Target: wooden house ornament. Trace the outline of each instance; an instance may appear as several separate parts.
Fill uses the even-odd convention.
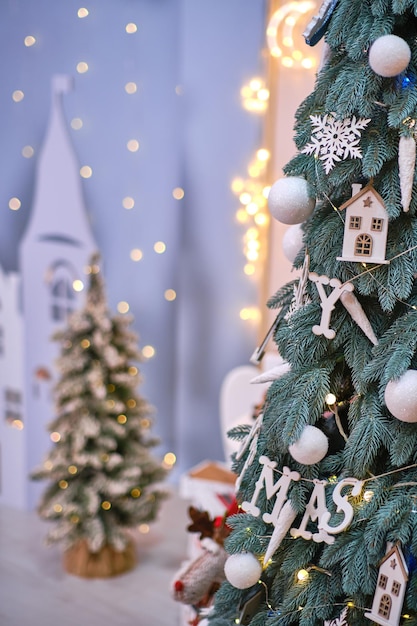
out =
[[[390,263],[385,258],[388,227],[388,215],[383,200],[370,183],[362,189],[360,184],[352,184],[352,197],[340,207],[340,211],[346,210],[344,237],[342,255],[336,260],[384,264]]]
[[[401,615],[406,586],[408,579],[408,569],[402,551],[398,545],[394,545],[386,553],[380,564],[376,589],[373,601],[371,612],[365,613],[365,617],[382,626],[395,626],[399,624]]]

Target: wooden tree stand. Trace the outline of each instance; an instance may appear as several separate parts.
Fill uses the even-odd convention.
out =
[[[65,570],[71,574],[86,578],[104,578],[119,575],[132,569],[136,563],[135,544],[130,540],[123,552],[116,551],[112,546],[107,545],[103,546],[99,552],[93,554],[89,549],[86,540],[81,540],[64,553],[63,561]]]

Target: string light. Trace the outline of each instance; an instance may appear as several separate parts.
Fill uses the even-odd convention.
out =
[[[128,303],[125,301],[120,301],[117,305],[117,309],[119,313],[124,314],[125,314],[129,311],[130,307]]]
[[[136,262],[140,261],[143,257],[143,251],[137,248],[135,248],[131,250],[130,255],[131,260],[135,261]]]
[[[21,207],[21,201],[16,197],[14,197],[10,199],[8,205],[10,209],[16,211],[20,209]]]
[[[243,108],[251,112],[258,113],[263,113],[267,110],[270,94],[262,78],[253,78],[250,82],[242,87],[240,92],[242,100],[242,104]]]
[[[280,60],[282,65],[287,68],[298,67],[304,69],[309,69],[313,68],[316,62],[315,57],[305,57],[301,50],[295,46],[295,29],[301,16],[309,13],[313,13],[316,8],[316,2],[308,0],[304,0],[299,2],[294,1],[286,3],[277,9],[272,15],[269,21],[266,31],[266,37],[271,56]]]
[[[309,578],[309,572],[305,569],[300,569],[297,573],[297,577],[298,581],[302,582],[306,582]]]
[[[20,90],[15,90],[12,95],[12,98],[15,103],[22,101],[24,97],[24,92]]]
[[[144,358],[148,359],[152,358],[155,354],[156,352],[154,347],[150,345],[147,345],[142,348],[142,351],[141,351]]]
[[[173,452],[169,452],[164,455],[163,461],[163,465],[168,469],[170,469],[175,465],[177,458],[176,460],[176,456]]]

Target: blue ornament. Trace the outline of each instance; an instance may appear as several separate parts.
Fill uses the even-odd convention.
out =
[[[417,566],[417,560],[413,553],[412,554],[410,546],[405,546],[403,549],[404,558],[410,575],[416,570]]]

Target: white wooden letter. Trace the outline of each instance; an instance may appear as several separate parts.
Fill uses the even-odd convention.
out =
[[[351,494],[353,496],[357,496],[361,493],[363,482],[354,478],[349,477],[344,479],[337,484],[332,494],[332,498],[337,507],[337,512],[343,512],[345,516],[338,526],[330,526],[328,523],[330,519],[331,515],[327,510],[321,515],[318,526],[322,530],[331,534],[338,534],[347,528],[352,521],[354,513],[353,508],[348,501],[348,494],[342,495],[341,492],[344,487],[350,485],[353,487]]]
[[[312,330],[315,335],[323,335],[329,339],[334,339],[336,332],[330,328],[330,320],[332,311],[334,310],[336,301],[340,298],[341,294],[346,291],[351,292],[354,288],[351,283],[342,284],[341,281],[336,278],[329,279],[326,275],[319,276],[316,272],[309,272],[309,279],[316,284],[321,301],[322,314],[320,324],[313,326]],[[323,285],[328,285],[334,289],[327,295]]]
[[[331,545],[334,541],[334,537],[330,536],[324,529],[319,528],[317,534],[306,530],[307,523],[310,519],[314,522],[321,519],[327,510],[326,507],[325,486],[328,482],[324,481],[314,480],[315,485],[309,501],[306,507],[304,515],[299,528],[291,528],[290,533],[294,538],[301,537],[307,540],[314,539],[312,540],[318,543],[324,542]]]

